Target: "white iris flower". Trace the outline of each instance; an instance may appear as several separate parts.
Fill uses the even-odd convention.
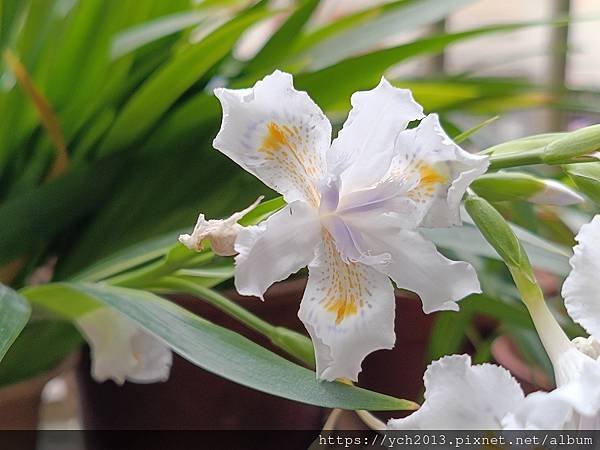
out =
[[[525,397],[520,387],[505,369],[489,364],[471,366],[467,355],[445,357],[431,364],[425,373],[426,401],[420,409],[405,419],[393,419],[388,424],[389,429],[600,429],[600,292],[597,288],[597,282],[600,275],[600,214],[588,224],[582,227],[577,237],[578,244],[570,261],[572,269],[563,286],[562,292],[568,314],[591,335],[587,338],[576,338],[571,342],[546,308],[532,308],[531,313],[542,342],[553,364],[557,388],[551,392],[536,392]]]
[[[92,361],[92,376],[96,381],[101,382],[111,379],[120,386],[126,381],[138,383],[149,383],[165,381],[169,378],[172,361],[172,352],[165,344],[143,330],[132,321],[115,310],[109,307],[100,307],[78,318],[76,324],[90,346]]]
[[[282,195],[288,204],[259,225],[237,229],[235,283],[240,294],[261,297],[270,286],[308,265],[310,278],[298,313],[315,344],[317,377],[327,380],[345,378],[356,380],[365,356],[378,349],[388,349],[394,346],[394,292],[390,278],[400,287],[416,292],[421,298],[425,312],[458,309],[457,300],[481,290],[476,274],[470,264],[448,260],[418,233],[418,227],[446,227],[460,224],[459,205],[467,186],[488,167],[488,159],[465,152],[444,133],[436,115],[423,116],[422,107],[413,100],[410,91],[394,88],[384,78],[374,90],[354,93],[351,100],[353,108],[337,138],[331,142],[331,123],[306,93],[294,89],[291,75],[276,71],[247,90],[215,89],[223,108],[223,122],[213,146]],[[407,129],[408,122],[422,119],[417,128]]]
[[[492,364],[471,365],[471,358],[467,355],[450,355],[432,363],[427,369],[424,376],[425,386],[425,401],[420,409],[403,419],[391,419],[386,426],[391,430],[491,430],[514,429],[537,429],[548,430],[561,428],[568,418],[569,410],[564,404],[545,392],[536,392],[525,396],[518,383],[506,369]]]

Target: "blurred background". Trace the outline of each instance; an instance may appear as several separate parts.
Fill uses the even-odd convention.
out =
[[[596,0],[432,0],[198,1],[1,0],[0,42],[3,49],[0,84],[0,280],[17,288],[27,284],[66,279],[107,256],[142,241],[192,225],[199,210],[216,218],[249,203],[259,194],[274,195],[211,148],[211,142],[220,122],[220,110],[210,91],[216,86],[247,87],[277,67],[295,74],[297,88],[307,90],[338,127],[348,112],[351,92],[372,88],[384,73],[396,86],[411,88],[427,112],[439,112],[451,137],[492,117],[499,117],[463,144],[474,151],[526,135],[568,130],[598,122],[600,111],[600,36],[598,32],[600,6]],[[79,339],[39,316],[36,331],[26,334],[0,371],[0,385],[8,385],[50,368],[80,345]],[[41,429],[70,429],[82,427],[74,375],[69,372],[51,380],[42,392]],[[573,241],[567,225],[583,219],[571,216],[555,218],[552,239],[566,246]],[[495,331],[483,341],[480,360],[490,359],[491,339],[501,332]],[[458,349],[473,330],[466,326],[455,331]],[[48,336],[60,336],[57,352],[47,352]],[[548,291],[557,290],[556,274],[548,273]],[[538,226],[534,220],[519,224],[533,231]],[[429,357],[455,349],[438,347]],[[524,337],[524,326],[513,334]]]

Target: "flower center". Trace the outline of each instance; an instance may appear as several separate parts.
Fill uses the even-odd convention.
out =
[[[332,237],[343,261],[347,263],[352,262],[360,262],[371,265],[388,263],[390,259],[390,254],[372,255],[365,242],[361,230],[352,224],[351,215],[356,214],[367,213],[377,208],[378,204],[386,200],[369,194],[365,197],[360,195],[343,202],[344,206],[340,206],[340,180],[336,177],[331,177],[319,187],[320,195],[319,213],[322,225]]]

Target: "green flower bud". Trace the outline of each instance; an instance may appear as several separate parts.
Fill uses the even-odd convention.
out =
[[[574,204],[583,202],[584,200],[580,195],[558,181],[538,178],[527,173],[515,172],[498,172],[481,176],[471,184],[471,188],[479,195],[490,201],[498,201],[523,200],[532,203],[541,204],[558,205],[560,206]]]
[[[582,192],[595,202],[600,205],[600,162],[596,163],[590,163],[572,164],[563,166],[563,169]]]
[[[600,149],[600,124],[598,124],[572,132],[563,137],[553,141],[546,146],[543,152],[542,157],[543,161],[549,164],[558,164],[566,162],[576,157],[590,154],[599,149]]]
[[[547,134],[534,135],[505,142],[492,146],[481,152],[481,154],[496,155],[503,154],[518,153],[543,148],[550,143],[566,135],[568,133],[545,133]]]
[[[507,222],[497,210],[486,200],[476,195],[468,195],[464,203],[467,211],[484,237],[492,246],[500,256],[511,271],[518,272],[530,279],[534,279],[532,268],[526,253],[517,237]]]

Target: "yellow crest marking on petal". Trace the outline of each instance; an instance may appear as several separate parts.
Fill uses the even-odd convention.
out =
[[[366,289],[363,285],[359,265],[351,262],[347,263],[342,260],[330,234],[324,231],[324,242],[326,254],[325,256],[329,267],[329,284],[322,301],[323,306],[325,310],[336,315],[335,324],[339,325],[347,318],[358,314],[359,309],[363,306]]]
[[[357,309],[354,298],[341,298],[341,297],[326,303],[326,310],[336,314],[336,318],[335,322],[338,326],[345,318],[357,314]]]
[[[278,166],[280,170],[286,173],[299,190],[303,191],[306,197],[314,206],[318,206],[319,196],[312,183],[310,178],[316,178],[319,165],[315,155],[302,137],[302,130],[295,126],[282,125],[271,121],[266,124],[266,134],[258,151],[262,153],[266,158],[274,162]]]
[[[264,153],[269,157],[274,158],[274,152],[276,152],[284,147],[291,148],[288,138],[289,127],[283,127],[273,122],[269,122],[267,125],[267,135],[264,139],[262,145],[259,150]]]
[[[423,164],[419,167],[420,177],[420,185],[430,185],[441,184],[446,182],[446,178],[437,171],[430,165]]]

